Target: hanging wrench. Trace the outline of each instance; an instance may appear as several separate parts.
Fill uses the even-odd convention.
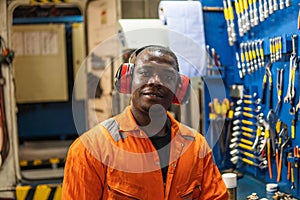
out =
[[[246,74],[246,70],[247,72],[246,68],[245,59],[244,47],[244,43],[240,43],[240,50],[241,62],[242,72],[244,77]]]
[[[274,11],[273,6],[273,1],[271,0],[268,1],[269,9],[269,15],[273,14]]]
[[[268,3],[267,0],[264,0],[263,6],[264,8],[264,16],[265,20],[267,17],[268,19],[269,13]]]
[[[258,43],[259,43],[257,40],[253,43],[255,43],[255,49],[258,65],[260,67],[262,67],[262,64],[259,50]]]
[[[247,52],[245,53],[248,53],[250,65],[251,67],[251,72],[253,73],[255,70],[253,58],[251,47],[251,43],[249,42],[246,43]]]
[[[239,76],[241,79],[244,78],[244,74],[241,64],[239,57],[239,55],[237,51],[236,53],[236,57],[237,67],[239,71]]]
[[[247,47],[247,44],[246,43],[242,43],[244,44],[242,45],[244,49],[243,49],[245,57],[247,69],[248,74],[251,74],[254,70],[252,69],[254,69],[251,65],[250,61],[249,54]]]
[[[293,60],[293,64],[291,78],[291,89],[290,87],[291,91],[290,92],[291,96],[290,103],[292,107],[290,111],[290,113],[293,113],[294,115],[295,111],[295,89],[294,85],[295,81],[295,77],[297,65],[297,57],[295,56]]]
[[[286,0],[285,3],[286,8],[287,7],[291,6],[291,0]]]
[[[273,10],[276,11],[278,10],[278,5],[277,0],[273,0]]]
[[[293,34],[292,37],[292,46],[293,50],[290,58],[289,81],[288,86],[287,93],[284,99],[284,102],[287,103],[287,102],[292,100],[295,91],[294,90],[294,86],[293,88],[292,84],[295,85],[291,82],[294,80],[295,71],[297,66],[296,47],[296,39],[297,35],[295,34]]]
[[[280,10],[284,9],[285,5],[284,4],[284,0],[280,0],[279,6]]]
[[[242,10],[240,8],[238,0],[235,0],[234,3],[235,8],[237,17],[238,25],[239,36],[242,37],[244,34],[242,22]]]
[[[283,58],[282,57],[282,37],[280,36],[278,36],[279,48],[279,59]]]
[[[275,62],[274,55],[274,51],[275,51],[274,47],[275,47],[274,43],[274,39],[272,38],[269,39],[270,49],[270,61],[271,63]]]
[[[259,0],[259,10],[258,8],[259,12],[259,18],[260,22],[263,22],[265,20],[264,13],[264,9],[262,0]]]
[[[254,24],[255,26],[258,25],[259,21],[258,10],[256,4],[256,0],[253,0],[253,6],[254,20]]]
[[[283,73],[284,69],[279,69],[278,67],[277,72],[277,101],[278,99],[277,104],[275,110],[276,113],[278,109],[281,102],[282,91],[283,81]]]
[[[232,36],[232,30],[230,24],[229,12],[228,10],[227,1],[225,0],[223,0],[224,14],[224,15],[226,22],[227,27],[228,41],[230,46],[233,46],[234,44],[234,42]]]
[[[233,43],[236,42],[237,38],[236,37],[235,26],[234,21],[234,17],[233,8],[231,0],[227,0],[228,9],[229,21],[231,23],[229,23],[231,30],[231,37],[233,41]]]
[[[262,66],[266,65],[265,64],[264,59],[264,52],[263,45],[263,41],[261,38],[259,41],[259,49],[261,60]]]
[[[251,43],[251,51],[253,59],[254,65],[255,70],[258,70],[258,61],[255,47],[255,43],[253,40]]]
[[[238,0],[239,7],[241,14],[241,21],[243,33],[244,35],[247,31],[246,25],[245,10],[244,6],[243,2],[244,4],[243,0]]]
[[[297,113],[300,108],[300,96],[299,99],[295,109],[296,109],[296,111]],[[298,87],[300,88],[300,73],[298,75]],[[298,91],[300,91],[300,89],[299,89]],[[299,96],[299,95],[298,94],[298,96]]]
[[[290,94],[291,86],[291,81],[292,67],[293,59],[291,55],[290,61],[289,76],[289,80],[288,84],[287,93],[285,97],[284,98],[284,103],[288,103],[286,102],[290,101],[291,97],[291,92]]]
[[[248,1],[249,3],[249,11],[250,25],[252,27],[254,27],[254,14],[252,6],[253,2],[252,0],[249,1],[249,0]]]
[[[243,0],[244,13],[245,19],[245,23],[244,23],[246,26],[244,30],[249,31],[251,27],[250,26],[250,22],[248,10],[249,6],[248,7],[248,2],[247,0]]]

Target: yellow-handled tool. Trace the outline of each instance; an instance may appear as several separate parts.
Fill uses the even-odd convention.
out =
[[[242,126],[241,129],[248,132],[252,133],[256,131],[255,129],[254,131],[254,129]]]
[[[271,149],[270,136],[270,132],[269,128],[266,128],[265,133],[265,138],[267,142],[267,156],[268,164],[269,176],[271,180],[272,178],[272,171],[271,156]]]
[[[248,145],[251,145],[252,147],[253,143],[253,142],[249,140],[242,138],[241,137],[240,141]]]
[[[248,120],[244,120],[243,118],[242,122],[243,124],[252,126],[253,124],[254,126],[254,122]]]
[[[253,151],[253,150],[252,146],[247,145],[242,143],[239,143],[238,146],[244,149],[248,150]]]

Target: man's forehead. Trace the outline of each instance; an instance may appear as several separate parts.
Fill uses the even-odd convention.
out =
[[[162,73],[171,73],[175,75],[179,73],[178,72],[175,68],[169,67],[171,68],[165,67],[157,67],[150,64],[151,65],[144,64],[146,65],[140,65],[142,66],[138,69],[141,70],[146,69],[144,70],[154,71],[152,70],[158,71]]]
[[[136,62],[141,62],[154,61],[158,63],[166,63],[171,65],[175,67],[176,65],[176,61],[171,55],[164,53],[159,50],[157,50],[151,51],[147,49],[141,52],[141,53],[137,55]]]

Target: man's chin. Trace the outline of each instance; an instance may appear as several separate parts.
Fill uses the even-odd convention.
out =
[[[165,113],[166,111],[165,107],[163,105],[155,103],[151,104],[146,104],[145,106],[145,104],[142,106],[143,110],[147,113],[151,113],[155,115],[157,115]]]

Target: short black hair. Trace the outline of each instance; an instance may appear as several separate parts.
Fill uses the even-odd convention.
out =
[[[177,56],[175,54],[170,48],[159,45],[149,45],[142,47],[134,51],[131,55],[129,61],[135,64],[136,58],[139,54],[145,50],[149,51],[150,52],[154,52],[158,51],[164,54],[171,56],[175,61],[177,71],[179,71],[179,65]]]

